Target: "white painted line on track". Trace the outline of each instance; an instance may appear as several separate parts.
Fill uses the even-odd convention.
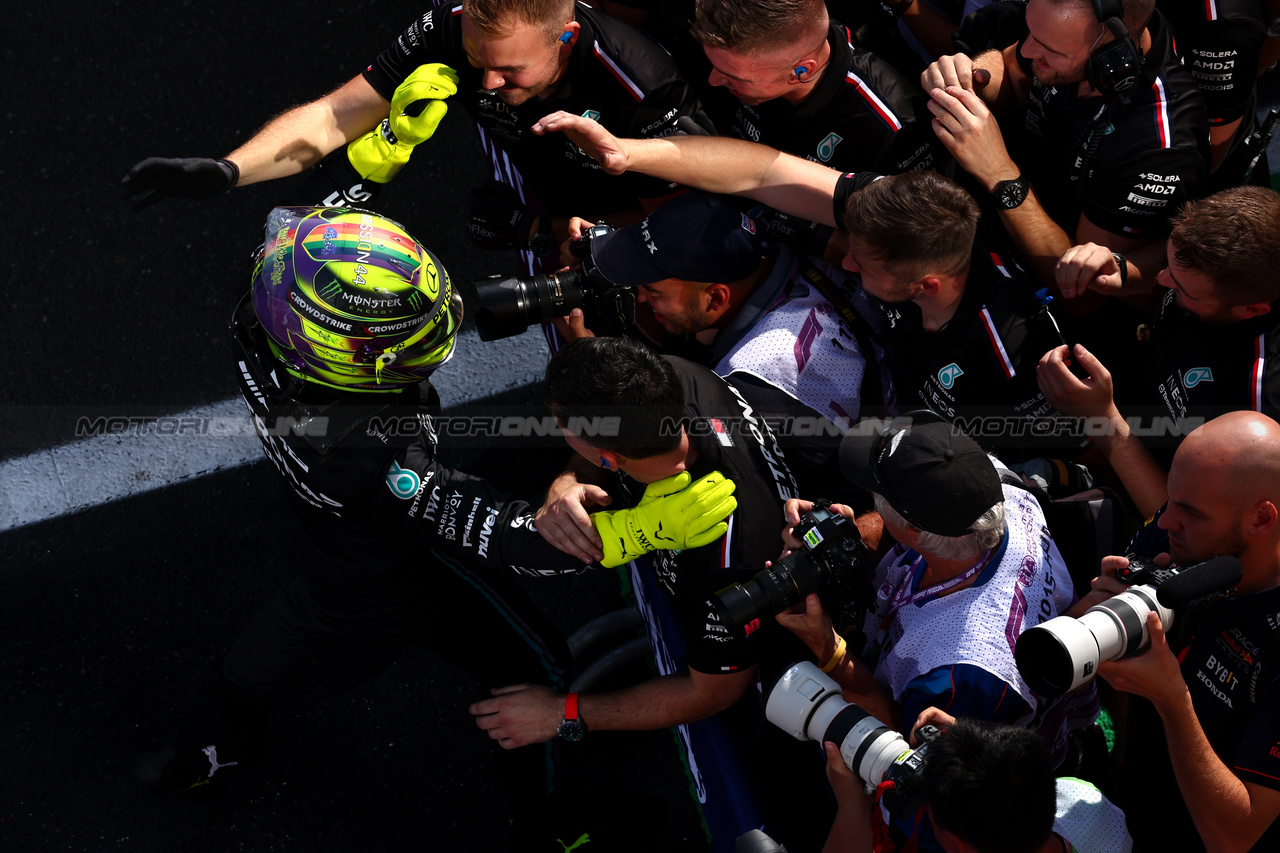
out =
[[[0,462],[0,532],[76,512],[221,470],[263,459],[261,447],[252,429],[244,402],[238,397],[158,419],[146,428],[99,435]],[[452,408],[541,380],[549,354],[541,329],[536,326],[519,336],[484,344],[472,329],[460,335],[454,357],[432,377],[446,408]]]

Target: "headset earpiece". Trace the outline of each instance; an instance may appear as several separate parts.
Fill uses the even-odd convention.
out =
[[[795,76],[800,77],[804,76],[807,70],[804,65],[798,65],[793,69]]]
[[[1088,81],[1093,89],[1107,96],[1115,96],[1126,104],[1131,97],[1141,72],[1142,60],[1141,50],[1134,44],[1123,18],[1123,5],[1121,0],[1092,0],[1092,6],[1098,21],[1113,35],[1115,40],[1092,51],[1086,67]]]
[[[565,30],[558,39],[559,42],[563,44],[570,44],[573,39],[573,34],[571,30]]]

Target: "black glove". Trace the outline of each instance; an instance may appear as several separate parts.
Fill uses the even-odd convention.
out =
[[[538,214],[522,203],[514,189],[498,181],[491,181],[485,185],[471,190],[468,214],[468,232],[472,241],[483,248],[494,249],[529,249],[530,233]]]
[[[120,183],[124,198],[131,202],[131,210],[141,210],[166,197],[176,197],[198,199],[212,198],[229,190],[239,181],[239,167],[234,163],[225,159],[191,158],[172,159],[151,157],[135,165]]]

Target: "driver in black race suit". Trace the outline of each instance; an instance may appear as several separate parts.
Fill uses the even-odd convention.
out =
[[[266,454],[290,488],[283,522],[298,576],[281,589],[192,696],[185,719],[168,746],[146,759],[140,773],[155,788],[210,794],[235,777],[264,699],[301,670],[323,647],[362,631],[434,650],[490,688],[522,679],[563,688],[570,655],[558,632],[512,583],[502,566],[537,575],[579,572],[585,563],[549,545],[535,529],[528,504],[510,498],[483,480],[445,467],[436,459],[439,398],[427,377],[452,355],[462,305],[442,264],[392,220],[352,209],[278,208],[270,215],[251,293],[242,300],[231,323],[240,387]],[[502,753],[499,777],[517,818],[535,816],[540,792],[547,791],[552,755]],[[734,503],[719,475],[680,496],[698,495],[716,505],[719,516],[693,535],[667,499],[651,493],[667,535],[666,547],[687,547],[720,534]],[[605,564],[619,564],[650,549],[636,544],[636,513],[597,513]]]

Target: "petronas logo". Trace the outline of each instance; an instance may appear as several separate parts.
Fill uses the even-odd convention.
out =
[[[421,488],[421,479],[416,472],[403,469],[393,460],[390,470],[386,473],[386,482],[393,495],[402,500],[408,500],[413,498]]]
[[[953,387],[955,382],[965,372],[955,363],[951,363],[939,371],[938,376],[939,381],[944,388],[949,390]]]

